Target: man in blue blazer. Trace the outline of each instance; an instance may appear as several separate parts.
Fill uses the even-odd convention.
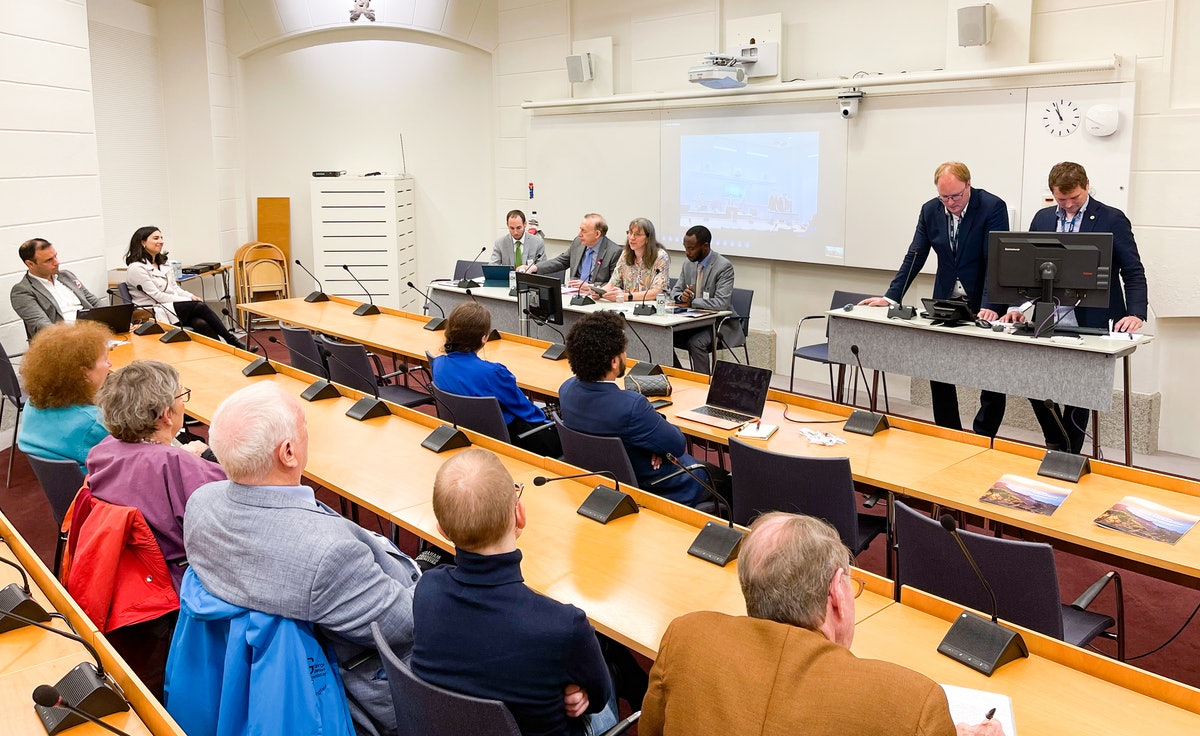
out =
[[[622,247],[607,238],[608,225],[602,215],[591,213],[584,216],[577,236],[566,251],[551,259],[530,265],[525,269],[530,273],[539,273],[546,275],[568,270],[568,281],[571,286],[577,286],[581,283],[606,284],[622,252]]]
[[[1148,293],[1146,277],[1129,220],[1123,212],[1089,197],[1089,179],[1083,166],[1073,162],[1061,162],[1051,169],[1047,182],[1057,205],[1038,210],[1031,221],[1030,230],[1040,232],[1108,232],[1113,234],[1113,272],[1116,277],[1111,281],[1109,306],[1105,308],[1065,308],[1061,324],[1069,325],[1074,321],[1083,327],[1106,327],[1111,319],[1114,331],[1134,333],[1141,328],[1148,315]],[[1089,409],[1069,406],[1062,407],[1062,421],[1068,433],[1065,440],[1051,409],[1042,401],[1031,399],[1031,404],[1043,431],[1047,447],[1077,453],[1082,450],[1089,419]],[[1009,311],[1003,321],[1024,321],[1019,311]]]
[[[962,162],[944,162],[935,169],[934,181],[938,195],[922,206],[913,239],[902,263],[885,296],[863,300],[860,304],[874,306],[898,304],[925,263],[931,250],[936,253],[938,261],[932,297],[936,299],[965,299],[971,310],[987,321],[998,319],[997,312],[982,303],[986,282],[988,232],[1009,230],[1008,208],[1002,199],[984,190],[972,187],[969,169]],[[931,398],[935,424],[961,431],[956,386],[931,380]],[[978,434],[995,437],[1003,418],[1006,398],[1003,393],[981,390],[980,409],[973,422],[973,430]]]
[[[704,499],[704,491],[698,482],[683,472],[655,486],[653,481],[675,474],[678,469],[664,459],[667,454],[673,455],[684,465],[696,464],[696,460],[686,453],[686,442],[682,432],[654,410],[646,397],[634,391],[625,391],[613,382],[625,374],[626,338],[623,318],[617,312],[601,311],[588,314],[576,322],[566,337],[568,359],[574,375],[561,385],[559,395],[563,423],[571,429],[588,434],[620,438],[624,444],[640,488],[693,507]]]

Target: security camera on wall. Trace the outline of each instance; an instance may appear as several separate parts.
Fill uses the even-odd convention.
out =
[[[849,119],[854,117],[858,114],[860,100],[864,97],[863,92],[859,90],[852,90],[852,91],[840,93],[837,99],[840,116],[844,119]]]

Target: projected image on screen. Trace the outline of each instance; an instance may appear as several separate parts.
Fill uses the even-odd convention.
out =
[[[694,225],[705,225],[712,230],[758,232],[789,232],[801,235],[810,232],[818,207],[818,186],[820,138],[817,132],[769,132],[732,134],[683,136],[680,140],[679,225],[685,229]]]

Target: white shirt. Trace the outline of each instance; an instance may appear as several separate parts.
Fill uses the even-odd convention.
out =
[[[56,277],[51,280],[43,279],[30,273],[29,275],[44,286],[56,302],[65,322],[71,323],[75,321],[78,311],[84,307],[76,294]]]

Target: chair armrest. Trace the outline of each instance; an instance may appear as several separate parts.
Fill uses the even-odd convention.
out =
[[[538,426],[517,435],[517,439],[524,439],[535,434],[552,428],[555,426],[553,422],[549,422]]]
[[[633,724],[639,720],[642,712],[639,710],[619,722],[614,726],[600,735],[602,736],[619,736],[627,731]]]
[[[793,349],[795,351],[798,347],[798,342],[800,330],[805,322],[809,320],[818,319],[825,320],[827,315],[821,314],[819,315],[812,315],[801,318],[798,323],[794,334]]]
[[[702,463],[695,463],[686,467],[686,471],[684,468],[679,468],[667,475],[659,478],[651,482],[650,485],[654,486],[685,473],[688,471],[704,470],[707,476],[707,467]],[[711,484],[711,477],[709,481]]]
[[[1115,571],[1110,571],[1102,576],[1084,591],[1075,601],[1071,603],[1071,607],[1081,611],[1086,609],[1109,583],[1115,580],[1119,599],[1122,595],[1122,588],[1119,574]]]

